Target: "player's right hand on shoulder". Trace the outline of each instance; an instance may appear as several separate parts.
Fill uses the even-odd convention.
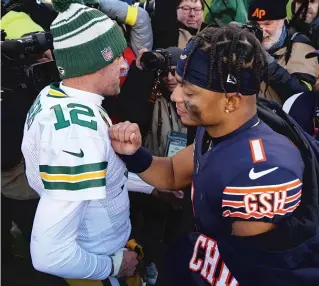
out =
[[[119,123],[114,125],[109,128],[109,134],[111,141],[112,146],[115,152],[119,154],[126,155],[133,155],[141,146],[142,141],[142,137],[139,128],[137,124],[126,121],[127,122]]]
[[[129,277],[133,275],[135,271],[136,267],[136,266],[138,263],[137,254],[135,251],[131,250],[125,250],[123,253],[123,258],[121,266],[117,277]]]

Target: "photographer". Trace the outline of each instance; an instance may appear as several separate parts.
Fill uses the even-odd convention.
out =
[[[305,59],[306,55],[314,50],[309,39],[305,36],[301,34],[290,35],[288,29],[288,22],[286,18],[286,8],[287,0],[274,1],[254,0],[249,3],[248,19],[254,24],[258,24],[263,32],[261,37],[262,45],[266,52],[268,64],[269,80],[261,86],[262,93],[264,97],[276,100],[282,103],[287,99],[294,94],[301,92],[311,91],[316,80],[318,62],[316,58],[309,59]]]
[[[42,27],[33,22],[29,16],[22,12],[9,11],[1,20],[1,25],[6,35],[5,39],[18,39],[22,42],[6,41],[2,42],[2,84],[1,88],[2,108],[2,112],[1,116],[2,122],[1,134],[2,140],[1,149],[2,153],[1,172],[1,189],[2,223],[1,227],[2,233],[2,244],[3,262],[6,263],[12,261],[12,239],[10,232],[13,220],[17,224],[28,244],[30,243],[31,233],[34,216],[39,201],[37,193],[29,187],[28,183],[25,176],[25,167],[21,150],[21,145],[23,133],[23,127],[27,113],[36,95],[35,90],[31,88],[31,82],[26,73],[32,64],[49,61],[52,57],[50,50],[40,53],[25,55],[17,55],[14,50],[17,46],[17,44],[23,42],[20,37],[43,31]],[[12,50],[8,48],[7,43],[11,43]],[[26,58],[24,64],[21,57]]]
[[[176,67],[179,57],[182,53],[182,49],[174,47],[171,47],[165,50],[159,50],[155,52],[146,52],[144,49],[140,54],[140,56],[137,60],[137,67],[142,70],[149,71],[153,71],[157,74],[157,78],[155,80],[151,99],[154,105],[152,119],[150,123],[150,130],[145,140],[145,146],[154,154],[158,156],[166,156],[170,149],[168,143],[171,132],[186,133],[186,129],[181,122],[177,114],[176,107],[171,103],[170,98],[171,94],[177,86],[177,82],[175,78],[175,73]],[[180,140],[183,141],[184,139],[182,134],[176,134],[176,136],[182,136]]]

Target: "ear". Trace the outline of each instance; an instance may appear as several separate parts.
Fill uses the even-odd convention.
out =
[[[224,96],[226,96],[226,101],[225,110],[228,110],[229,112],[233,112],[237,110],[240,106],[242,97],[240,93],[238,93],[238,94],[234,92],[235,93],[228,93]]]

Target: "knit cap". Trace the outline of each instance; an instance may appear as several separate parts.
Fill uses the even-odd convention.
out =
[[[121,55],[126,47],[126,41],[118,25],[101,11],[85,6],[81,0],[52,0],[53,7],[59,13],[57,17],[51,25],[50,29],[53,36],[54,53],[57,67],[63,79],[81,76],[95,72],[112,63],[115,59]]]
[[[255,21],[276,20],[283,19],[287,17],[287,12],[286,8],[288,1],[289,0],[250,0],[248,6],[248,20],[251,21]]]

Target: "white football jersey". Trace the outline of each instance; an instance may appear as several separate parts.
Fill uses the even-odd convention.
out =
[[[90,204],[86,213],[79,231],[78,242],[86,249],[90,248],[90,252],[100,253],[102,249],[110,254],[124,246],[129,238],[131,228],[129,216],[129,201],[127,189],[127,181],[128,173],[125,165],[113,151],[108,133],[108,128],[111,122],[108,116],[101,106],[103,96],[67,87],[61,83],[48,85],[39,95],[28,113],[25,125],[22,146],[22,151],[25,159],[27,179],[31,187],[41,196],[46,195],[58,200],[73,201],[89,200]],[[103,237],[104,246],[92,241],[98,237]]]

